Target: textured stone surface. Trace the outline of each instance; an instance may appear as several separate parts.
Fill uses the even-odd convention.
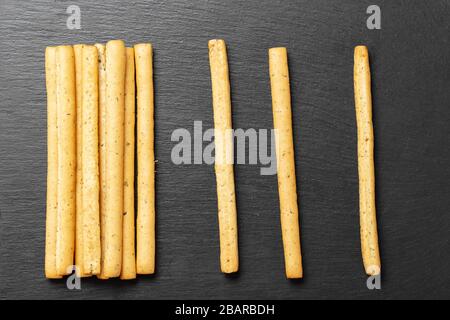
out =
[[[449,22],[450,6],[448,1],[376,1],[382,11],[382,30],[372,32],[366,28],[366,9],[373,1],[283,1],[277,0],[243,1],[138,1],[97,3],[92,1],[28,1],[1,0],[0,5],[0,137],[0,298],[116,298],[120,299],[205,298],[263,298],[286,299],[324,298],[449,298],[450,264],[450,152],[448,144],[450,133]],[[157,183],[157,275],[130,282],[83,279],[81,292],[66,290],[64,281],[46,281],[43,272],[44,250],[46,164],[46,103],[44,69],[44,50],[47,45],[102,42],[121,37],[129,45],[150,40],[154,45]],[[287,46],[289,51],[305,280],[298,282],[285,281],[279,220],[276,176],[260,176],[258,166],[237,165],[236,173],[241,269],[239,275],[229,278],[219,273],[218,227],[213,166],[204,165],[176,166],[170,160],[172,130],[182,127],[192,129],[194,120],[202,120],[205,128],[213,124],[207,40],[224,37],[228,45],[233,106],[234,128],[272,128],[267,49],[274,46]],[[383,269],[383,289],[377,292],[368,291],[360,255],[355,121],[353,97],[353,46],[365,43],[370,49],[373,80],[377,183],[377,200]],[[66,7],[77,2],[82,11],[82,30],[66,29]]]

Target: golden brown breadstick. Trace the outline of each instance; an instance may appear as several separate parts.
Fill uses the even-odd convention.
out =
[[[211,73],[212,91],[214,115],[215,141],[215,168],[217,191],[218,214],[220,234],[220,251],[221,271],[224,273],[233,273],[238,271],[239,267],[238,242],[237,215],[235,195],[235,191],[234,174],[232,161],[233,153],[232,123],[231,110],[231,101],[229,75],[226,46],[224,40],[209,40],[209,56]]]
[[[47,94],[47,157],[48,164],[47,175],[47,192],[46,227],[45,262],[45,274],[48,279],[61,278],[56,269],[56,238],[58,206],[57,199],[58,163],[58,148],[57,115],[56,86],[56,47],[47,47],[45,53],[46,84]]]
[[[124,143],[124,104],[125,74],[126,58],[124,41],[119,40],[108,41],[106,48],[106,188],[105,211],[105,222],[104,220],[105,233],[104,237],[105,247],[104,263],[102,273],[107,277],[116,277],[120,276],[122,260],[122,229],[123,207],[123,165]]]
[[[292,123],[291,102],[289,76],[287,52],[286,48],[273,48],[269,50],[269,60],[272,100],[274,124],[276,143],[277,169],[281,224],[285,261],[286,276],[290,279],[295,278],[302,278],[303,274],[300,239],[298,205],[297,201],[296,180]]]
[[[354,53],[354,80],[355,102],[357,126],[358,142],[358,161],[359,183],[360,207],[360,228],[361,246],[363,261],[366,273],[369,275],[376,275],[380,274],[381,268],[378,241],[375,196],[375,180],[374,157],[374,141],[372,117],[371,77],[370,72],[368,48],[364,46],[356,46]]]
[[[83,251],[84,247],[83,240],[83,226],[82,182],[82,109],[82,54],[83,44],[78,44],[73,46],[75,58],[76,93],[77,130],[76,139],[77,165],[76,188],[76,223],[75,230],[76,234],[75,239],[75,263],[77,267],[78,276],[85,276],[83,269]]]
[[[75,71],[74,52],[72,46],[58,46],[56,50],[57,84],[57,107],[58,137],[58,204],[57,227],[56,260],[57,273],[63,275],[71,273],[74,260],[75,230],[76,196],[76,104],[75,81]]]
[[[154,151],[154,101],[152,47],[150,43],[142,43],[134,46],[135,55],[136,75],[137,101],[137,164],[138,168],[137,185],[138,192],[137,207],[137,257],[136,268],[138,274],[153,274],[155,271],[155,182],[154,178],[155,174]]]
[[[100,241],[99,202],[99,176],[98,153],[98,58],[96,46],[87,45],[82,48],[82,118],[82,168],[82,219],[83,259],[83,271],[87,274],[96,274],[100,273],[101,246]]]
[[[101,229],[100,227],[101,239],[101,273],[96,276],[100,279],[107,279],[107,278],[103,271],[105,251],[105,228],[106,212],[105,208],[106,190],[106,48],[104,44],[95,44],[98,51],[98,61],[99,59],[98,68],[98,83],[99,91],[98,95],[99,101],[99,122],[98,126],[99,134],[99,170],[100,192],[100,221]]]
[[[135,75],[134,52],[133,48],[126,48],[126,65],[125,88],[125,130],[124,173],[124,203],[123,238],[123,256],[122,261],[121,280],[136,279],[135,235],[134,197],[134,166],[135,122]]]

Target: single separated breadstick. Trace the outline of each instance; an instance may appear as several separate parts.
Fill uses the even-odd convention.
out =
[[[366,273],[369,275],[376,275],[380,274],[381,268],[378,240],[376,214],[375,193],[374,145],[374,139],[372,119],[371,74],[370,76],[369,56],[367,47],[363,46],[356,46],[354,53],[354,80],[355,102],[357,126],[358,142],[358,161],[359,183],[360,211],[360,228],[361,246],[363,261]]]
[[[76,104],[75,81],[75,71],[74,52],[72,46],[59,46],[56,48],[57,86],[57,109],[58,137],[58,204],[57,227],[56,260],[56,265],[58,274],[65,275],[71,273],[74,260],[75,232],[76,196]]]
[[[124,42],[120,40],[114,40],[108,42],[106,46],[106,188],[105,211],[105,220],[104,224],[105,230],[104,240],[105,244],[105,250],[103,270],[103,275],[107,277],[116,277],[120,276],[122,260],[122,235],[123,201],[123,165],[124,143],[124,101],[125,79],[125,71],[126,59]]]
[[[77,267],[78,276],[82,277],[86,276],[83,270],[83,252],[84,248],[83,237],[83,213],[82,190],[82,129],[83,125],[82,116],[82,92],[83,94],[82,85],[82,52],[84,45],[82,44],[77,44],[73,46],[75,58],[76,95],[77,129],[76,140],[77,165],[76,188],[76,210],[75,243],[75,263]]]
[[[138,274],[153,274],[155,271],[155,180],[154,145],[154,98],[153,77],[152,54],[152,46],[148,43],[134,45],[136,70],[137,106],[137,164],[138,168],[137,185],[138,190],[137,209],[137,259],[136,266]]]
[[[87,274],[96,274],[100,273],[101,246],[100,241],[99,202],[99,176],[98,153],[98,58],[96,46],[87,45],[82,47],[82,117],[82,147],[81,151],[82,155],[82,218],[83,259],[83,272]]]
[[[45,53],[46,86],[47,92],[47,181],[46,233],[45,256],[45,273],[46,277],[52,279],[61,278],[61,275],[57,272],[56,265],[56,243],[58,204],[58,192],[57,188],[58,178],[58,143],[57,120],[56,78],[56,47],[47,47]]]
[[[104,44],[95,44],[98,51],[98,82],[99,116],[98,128],[99,132],[99,170],[100,192],[100,221],[101,229],[100,227],[101,239],[101,273],[96,276],[100,279],[109,279],[104,275],[104,270],[105,242],[105,231],[106,209],[105,203],[106,195],[106,48]]]
[[[272,100],[274,124],[276,143],[277,169],[280,210],[282,233],[285,261],[286,276],[290,279],[303,277],[299,224],[299,219],[297,198],[295,164],[292,124],[291,102],[288,63],[287,51],[286,48],[273,48],[269,50],[269,60]]]
[[[235,195],[235,189],[233,165],[233,140],[232,131],[231,100],[228,65],[226,47],[224,40],[210,40],[208,45],[211,74],[215,136],[215,168],[217,191],[218,214],[220,235],[220,251],[221,271],[224,273],[233,273],[238,271],[239,267],[238,242],[237,215]]]
[[[133,48],[126,48],[126,64],[125,87],[125,140],[124,163],[124,203],[123,238],[123,254],[122,261],[121,280],[136,279],[135,235],[134,195],[134,154],[135,150],[134,146],[135,142],[135,75],[134,52]]]

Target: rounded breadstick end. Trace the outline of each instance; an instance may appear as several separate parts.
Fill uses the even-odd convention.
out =
[[[225,41],[222,39],[213,39],[208,41],[208,47],[211,48],[217,46],[225,46]]]
[[[277,61],[281,59],[283,59],[287,60],[287,48],[283,47],[277,47],[273,48],[270,48],[269,51],[269,62],[270,60],[274,61]]]
[[[298,270],[291,271],[286,273],[287,280],[288,279],[294,279],[292,280],[298,279],[302,279],[303,277],[303,271],[301,265],[300,267],[299,265]]]
[[[368,55],[368,48],[366,46],[360,45],[355,47],[354,52],[355,58],[356,56],[363,57],[367,57]]]
[[[287,52],[287,48],[285,47],[274,47],[269,49],[269,54],[272,53],[272,54],[281,53],[285,53]]]
[[[379,265],[370,265],[365,267],[366,274],[369,276],[377,276],[381,274],[381,266]]]
[[[231,265],[226,265],[221,267],[221,272],[225,274],[226,275],[232,275],[238,272],[239,270],[238,260],[237,262]]]

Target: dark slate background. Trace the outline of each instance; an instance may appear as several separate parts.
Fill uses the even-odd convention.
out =
[[[122,299],[211,298],[233,299],[388,298],[450,298],[450,161],[449,138],[450,132],[449,1],[323,1],[292,0],[226,1],[213,0],[187,1],[106,1],[102,4],[91,1],[28,1],[0,0],[0,207],[1,217],[0,298]],[[83,280],[81,292],[66,290],[65,281],[47,281],[43,275],[46,173],[46,101],[44,71],[44,50],[47,45],[102,42],[116,38],[124,39],[128,45],[149,40],[154,46],[157,172],[157,274],[153,277],[142,276],[133,282]],[[276,176],[260,176],[258,165],[237,165],[236,172],[241,269],[236,277],[224,277],[219,269],[214,167],[205,165],[175,166],[170,159],[172,130],[182,127],[192,130],[194,120],[202,120],[206,128],[213,125],[207,40],[224,37],[228,46],[233,105],[234,128],[272,128],[272,118],[267,56],[267,48],[286,45],[289,51],[305,277],[301,282],[287,281],[284,276]],[[377,183],[377,199],[383,270],[382,291],[368,291],[360,257],[355,122],[352,79],[353,46],[365,43],[370,49],[373,80]],[[366,7],[377,3],[382,9],[382,30],[367,30],[366,25]],[[82,14],[82,30],[66,29],[66,8],[71,4],[79,4]]]

